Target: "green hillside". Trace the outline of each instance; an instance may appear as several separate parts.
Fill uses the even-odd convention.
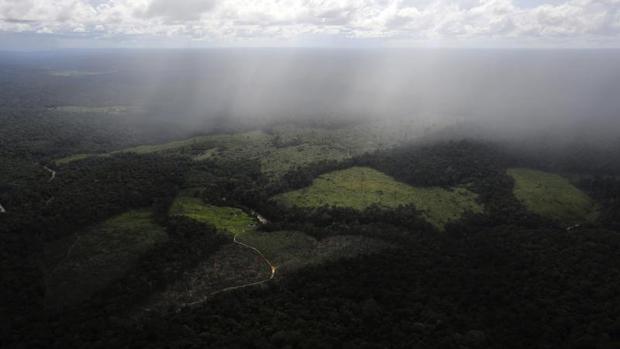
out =
[[[181,215],[186,216],[200,222],[208,223],[214,226],[219,230],[233,235],[248,231],[253,229],[256,222],[254,218],[246,213],[242,210],[237,208],[216,206],[205,204],[202,199],[184,196],[179,196],[174,201],[170,209],[170,215]]]
[[[598,215],[595,202],[586,194],[571,184],[569,180],[565,178],[555,174],[534,170],[522,168],[508,169],[508,173],[515,181],[514,195],[531,211],[542,216],[560,221],[566,224],[576,224],[595,221]]]
[[[394,208],[402,205],[413,204],[422,211],[426,219],[441,230],[448,222],[460,219],[465,212],[482,212],[482,208],[476,201],[476,194],[464,188],[457,188],[450,190],[437,187],[415,187],[399,182],[388,176],[374,169],[363,167],[354,167],[346,170],[332,172],[316,178],[309,187],[278,195],[274,199],[279,201],[286,205],[302,207],[319,207],[323,206],[346,207],[362,210],[374,204],[388,208]]]

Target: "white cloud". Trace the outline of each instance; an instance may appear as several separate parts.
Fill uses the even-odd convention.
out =
[[[573,40],[602,40],[620,45],[620,0],[568,0],[562,3],[544,4],[533,7],[519,7],[517,0],[469,0],[461,1],[439,0],[416,1],[402,0],[118,0],[0,0],[0,32],[39,32],[65,34],[72,33],[89,33],[94,37],[137,35],[192,38],[218,42],[282,41],[312,36],[326,36],[341,39],[364,39],[379,38],[386,42],[393,40],[455,40],[472,41],[482,39],[560,41]]]

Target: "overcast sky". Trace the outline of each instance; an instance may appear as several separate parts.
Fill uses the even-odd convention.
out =
[[[324,0],[8,0],[0,0],[0,49],[27,49],[69,47],[187,47],[232,46],[423,47],[532,47],[575,48],[579,47],[620,48],[620,0]]]

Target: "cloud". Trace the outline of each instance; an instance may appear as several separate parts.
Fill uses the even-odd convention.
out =
[[[148,16],[165,18],[174,21],[191,21],[198,20],[202,14],[212,9],[215,4],[215,0],[177,0],[173,1],[167,0],[153,0],[149,5],[146,14]]]
[[[430,41],[447,40],[475,41],[480,39],[531,40],[543,42],[598,40],[620,46],[620,0],[568,0],[561,2],[543,3],[537,6],[520,6],[517,0],[312,0],[57,0],[0,0],[0,32],[89,33],[96,37],[143,35],[157,37],[183,37],[214,42],[287,41],[312,36],[332,37],[346,40],[365,39]]]

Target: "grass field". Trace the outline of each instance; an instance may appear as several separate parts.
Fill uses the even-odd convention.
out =
[[[323,206],[346,207],[362,210],[374,204],[388,208],[394,208],[402,205],[413,204],[422,211],[426,219],[441,230],[448,222],[460,219],[465,212],[470,211],[475,213],[482,212],[482,207],[476,203],[477,195],[464,188],[456,188],[451,190],[435,187],[425,188],[409,186],[373,169],[364,167],[354,167],[346,170],[332,172],[321,176],[314,180],[311,186],[298,190],[278,195],[274,199],[279,201],[286,205],[302,207],[319,207]]]
[[[179,196],[174,201],[170,209],[170,214],[186,216],[199,222],[208,223],[212,225],[221,231],[233,235],[250,231],[254,229],[256,224],[256,220],[241,209],[230,207],[222,207],[204,204],[201,199],[184,196]]]
[[[47,277],[48,290],[47,295],[48,303],[60,306],[74,304],[85,299],[94,292],[104,287],[112,281],[120,277],[138,261],[140,256],[158,244],[168,240],[164,229],[152,221],[150,210],[135,210],[114,217],[78,233],[74,239],[67,240],[62,254],[57,255],[57,260],[52,262]]]
[[[514,195],[531,211],[545,217],[557,220],[566,224],[576,224],[596,221],[598,216],[596,204],[589,196],[571,184],[568,179],[555,174],[528,169],[520,168],[508,169],[508,173],[515,181]]]

